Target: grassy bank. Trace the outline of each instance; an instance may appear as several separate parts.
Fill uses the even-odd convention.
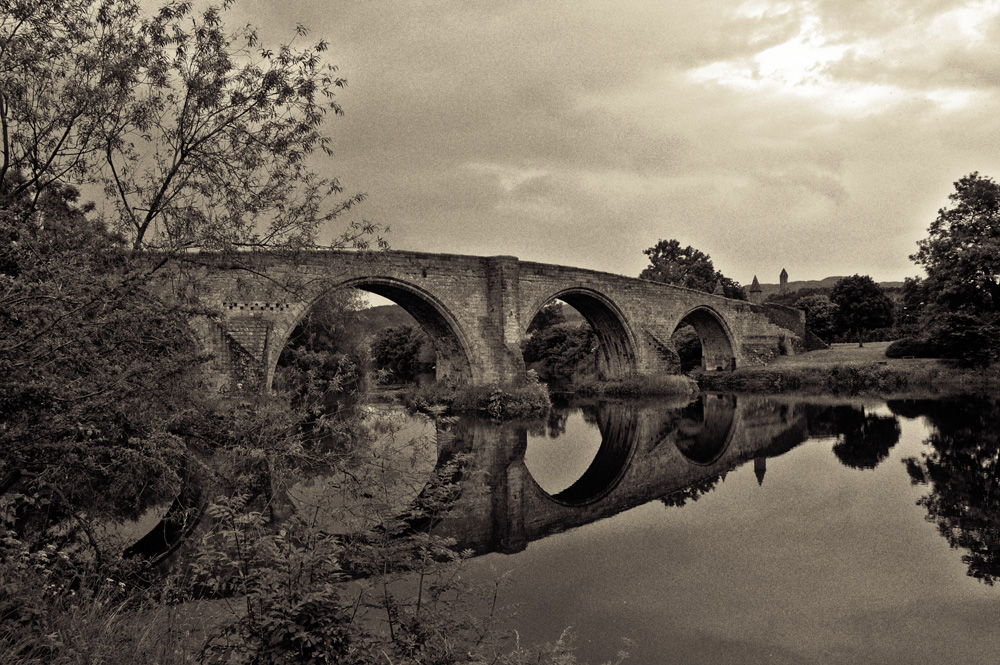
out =
[[[852,343],[834,345],[829,349],[778,358],[767,366],[740,368],[729,374],[706,374],[698,380],[702,389],[768,392],[801,391],[886,394],[911,392],[932,393],[967,392],[990,392],[1000,389],[1000,368],[975,369],[961,368],[943,360],[912,358],[887,359],[884,352],[889,342],[872,342],[860,348]]]

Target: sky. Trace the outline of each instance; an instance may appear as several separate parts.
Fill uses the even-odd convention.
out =
[[[1000,179],[1000,0],[966,2],[925,0],[819,0],[780,2],[637,0],[414,0],[238,0],[232,18],[256,24],[266,42],[286,41],[300,22],[309,30],[307,40],[330,42],[329,57],[349,84],[337,97],[346,114],[328,121],[334,156],[320,163],[322,173],[338,177],[348,192],[365,192],[369,198],[352,215],[391,227],[387,238],[394,249],[481,255],[503,255],[635,276],[648,264],[643,250],[669,237],[706,252],[725,275],[743,283],[776,282],[783,267],[793,281],[859,273],[887,282],[920,273],[909,258],[959,178],[974,171]]]

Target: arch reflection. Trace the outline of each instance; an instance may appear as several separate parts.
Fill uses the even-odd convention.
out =
[[[685,458],[697,464],[703,465],[710,464],[721,456],[729,444],[736,412],[736,395],[702,395],[681,410],[677,422],[676,439],[675,444]]]
[[[568,505],[583,505],[597,500],[613,490],[624,474],[636,447],[636,415],[633,409],[617,408],[605,403],[585,405],[577,418],[569,417],[569,409],[554,409],[558,414],[556,420],[561,423],[565,433],[566,423],[578,420],[597,425],[597,431],[581,431],[580,422],[576,422],[575,437],[578,441],[558,448],[554,451],[559,457],[549,461],[549,469],[543,468],[532,453],[543,444],[551,447],[551,440],[533,439],[526,444],[525,466],[537,486],[553,500]],[[551,466],[566,468],[574,465],[585,470],[568,483],[563,482],[564,488],[554,491],[550,480],[546,476],[553,476]]]

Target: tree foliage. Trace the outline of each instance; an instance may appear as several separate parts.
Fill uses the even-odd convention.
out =
[[[361,201],[362,195],[344,197],[338,180],[317,175],[308,156],[329,151],[329,137],[321,130],[326,114],[342,112],[333,95],[345,82],[325,59],[326,42],[301,47],[292,42],[273,50],[262,45],[253,29],[228,30],[224,18],[233,0],[195,12],[190,2],[170,2],[148,17],[135,0],[6,0],[0,13],[0,69],[5,83],[0,92],[0,180],[7,196],[27,202],[22,214],[29,216],[46,189],[69,183],[102,185],[116,216],[113,222],[133,248],[179,249],[194,246],[221,248],[312,244],[320,227]],[[355,224],[341,240],[364,242],[371,225]],[[307,31],[300,26],[295,40],[305,39]]]
[[[523,343],[522,350],[524,361],[528,368],[534,370],[542,381],[569,381],[592,375],[595,368],[595,353],[598,341],[590,324],[573,325],[569,324],[561,324],[538,330]]]
[[[926,277],[911,284],[906,295],[911,307],[919,302],[919,319],[930,347],[943,357],[959,359],[972,364],[986,364],[994,358],[1000,345],[1000,199],[1000,184],[975,172],[954,183],[955,191],[948,196],[953,205],[941,209],[928,230],[928,237],[918,242],[919,250],[910,258],[926,270]]]
[[[918,243],[919,250],[910,258],[926,270],[925,288],[935,304],[950,311],[964,311],[976,314],[996,313],[1000,308],[1000,186],[990,178],[981,176],[975,172],[955,182],[955,191],[948,196],[953,206],[940,209],[937,217],[928,228],[928,237]]]
[[[837,325],[838,321],[838,308],[827,295],[810,295],[798,299],[794,303],[794,307],[803,310],[806,315],[806,327],[827,343],[831,342],[838,331]]]
[[[399,326],[382,329],[371,342],[371,352],[375,366],[379,370],[387,373],[386,381],[409,383],[416,381],[419,375],[432,372],[434,368],[435,354],[430,340],[422,330],[413,326]]]
[[[537,332],[549,328],[555,325],[563,324],[567,322],[562,303],[558,301],[552,301],[544,306],[535,316],[530,323],[526,331],[529,336]]]
[[[44,511],[34,511],[24,502],[18,523],[44,543],[61,536],[50,530],[81,509],[117,518],[134,517],[177,486],[183,453],[183,433],[199,415],[190,399],[198,381],[195,372],[203,360],[186,324],[185,309],[145,290],[150,265],[134,266],[117,249],[114,238],[75,205],[77,193],[68,187],[58,191],[51,187],[37,205],[45,215],[45,223],[21,223],[21,216],[0,209],[2,236],[17,238],[0,245],[0,400],[0,479],[7,478],[6,489],[45,504]]]
[[[716,270],[709,255],[690,246],[682,247],[677,239],[660,241],[643,252],[649,257],[649,265],[639,274],[640,278],[712,293],[716,287],[717,283],[721,284],[725,297],[747,300],[740,283],[726,277],[720,272]]]
[[[830,300],[837,308],[837,326],[842,331],[850,331],[855,333],[859,346],[863,345],[864,331],[891,325],[892,321],[893,303],[884,293],[881,287],[868,276],[855,275],[839,280],[831,292]]]

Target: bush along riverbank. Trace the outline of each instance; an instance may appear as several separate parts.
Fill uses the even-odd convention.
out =
[[[474,414],[496,420],[509,420],[544,416],[552,406],[546,386],[539,381],[533,372],[529,372],[527,380],[518,384],[502,384],[496,383],[486,386],[469,386],[454,389],[434,384],[405,391],[400,396],[402,403],[410,410],[432,414]]]

